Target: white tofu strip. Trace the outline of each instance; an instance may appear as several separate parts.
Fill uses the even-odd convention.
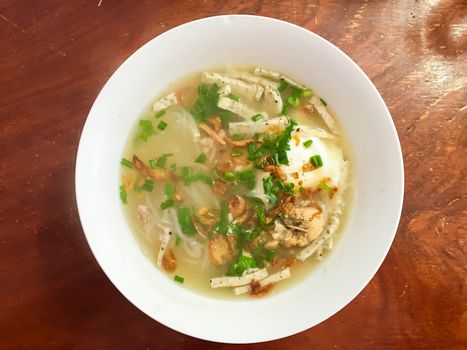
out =
[[[176,104],[178,104],[178,100],[175,93],[171,93],[154,103],[153,108],[154,112],[158,112]]]
[[[172,232],[167,228],[165,228],[162,235],[161,244],[158,252],[156,265],[161,269],[163,257],[167,249],[168,244],[172,235]]]
[[[255,111],[254,111],[244,104],[227,97],[220,97],[217,105],[221,108],[232,112],[244,118],[244,119],[251,120],[251,117],[259,113]]]
[[[271,86],[267,86],[265,87],[264,98],[265,102],[266,102],[269,109],[267,110],[271,110],[279,114],[282,112],[283,107],[283,103],[282,98],[278,90],[275,88]]]
[[[277,89],[280,85],[280,83],[254,75],[249,73],[241,72],[230,72],[225,75],[232,78],[234,78],[239,79],[249,83],[261,85],[265,87],[267,86],[271,86]]]
[[[215,277],[210,280],[210,284],[212,288],[229,287],[233,287],[240,286],[251,283],[252,280],[261,280],[268,276],[267,269],[263,268],[263,269],[256,271],[252,273],[241,276],[231,276]]]
[[[303,261],[311,256],[326,242],[335,234],[339,226],[340,220],[335,214],[330,219],[328,226],[323,231],[315,240],[299,252],[296,256],[299,260]]]
[[[258,281],[260,285],[260,288],[263,288],[268,285],[272,283],[276,283],[291,277],[290,268],[286,268],[263,279]],[[246,284],[248,285],[241,286],[233,289],[235,295],[238,295],[250,292],[251,288],[251,284]]]
[[[288,84],[306,91],[307,87],[303,85],[302,85],[288,77],[278,72],[273,71],[265,69],[265,68],[264,68],[259,67],[255,68],[254,73],[256,75],[273,78],[279,80],[283,80],[288,83]]]
[[[259,101],[263,95],[264,89],[262,86],[255,84],[249,84],[241,80],[228,77],[222,75],[218,73],[210,72],[202,72],[201,79],[202,82],[208,84],[216,84],[222,87],[228,85],[230,85],[233,92],[239,95],[244,96],[249,99]]]
[[[337,135],[340,135],[337,125],[332,117],[327,110],[327,109],[319,98],[315,95],[311,97],[310,102],[315,108],[331,131],[333,133]]]
[[[258,133],[263,133],[269,130],[274,131],[280,131],[286,128],[289,122],[286,117],[278,117],[268,120],[264,121],[252,122],[235,122],[229,123],[229,134],[233,135],[235,134],[239,134],[243,135],[248,138]]]
[[[222,96],[227,96],[232,92],[231,87],[230,85],[226,85],[222,87],[219,91],[219,95]]]

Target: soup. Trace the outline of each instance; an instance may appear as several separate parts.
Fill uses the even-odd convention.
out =
[[[122,159],[120,195],[130,226],[144,253],[159,269],[181,285],[213,295],[241,295],[262,296],[306,274],[325,252],[331,250],[348,208],[351,174],[347,146],[339,128],[323,100],[309,88],[283,74],[263,68],[227,68],[196,73],[173,84],[148,109],[132,131]]]

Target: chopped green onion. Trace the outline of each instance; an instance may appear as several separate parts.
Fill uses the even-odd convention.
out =
[[[229,223],[228,214],[228,206],[226,202],[227,201],[221,201],[220,206],[220,211],[219,220],[216,225],[216,230],[221,234],[226,234],[228,230]]]
[[[154,159],[150,159],[149,161],[149,165],[150,169],[155,169],[156,165],[156,163]]]
[[[121,185],[120,188],[120,198],[123,204],[127,204],[127,195],[126,190],[124,185]]]
[[[206,161],[207,157],[205,153],[201,153],[196,159],[195,162],[203,164]]]
[[[222,122],[223,126],[227,127],[230,119],[230,113],[228,111],[224,110],[223,110],[219,112],[219,116]]]
[[[181,240],[180,236],[177,235],[176,238],[175,245],[178,246],[179,246],[180,242],[181,244]]]
[[[164,170],[168,157],[169,157],[173,155],[172,153],[167,153],[162,155],[158,158],[158,159],[156,163],[156,167],[163,168]]]
[[[157,128],[162,131],[166,129],[164,128],[166,128],[168,124],[162,120],[161,120],[158,125]]]
[[[230,93],[226,96],[229,98],[233,100],[238,101],[240,100],[240,97],[232,93]]]
[[[288,98],[287,101],[289,104],[295,107],[299,105],[300,101],[301,100],[297,97],[292,96]]]
[[[145,120],[143,119],[139,121],[139,125],[142,130],[139,136],[143,141],[147,141],[147,139],[155,133],[152,122],[149,120]]]
[[[178,282],[179,283],[183,284],[184,280],[184,278],[178,275],[175,275],[174,277],[174,281]]]
[[[154,185],[154,184],[153,180],[148,179],[147,178],[141,187],[144,191],[148,192],[152,192]]]
[[[281,80],[278,89],[279,92],[282,92],[286,90],[289,84],[283,80]]]
[[[309,148],[312,144],[313,142],[312,140],[308,140],[304,142],[303,141],[303,145],[305,148]]]
[[[299,187],[298,191],[301,193],[305,192],[304,191],[304,188],[303,187]]]
[[[178,166],[174,163],[172,163],[170,167],[171,171],[174,172],[176,171],[177,167]]]
[[[327,104],[325,100],[321,98],[320,99],[320,100],[324,106],[327,106]]]
[[[239,157],[243,155],[243,152],[239,150],[234,150],[236,151],[233,151],[230,153],[231,157]]]
[[[240,141],[244,139],[244,136],[239,134],[234,134],[233,136],[232,134],[232,139],[238,141]]]
[[[159,118],[165,115],[166,113],[166,111],[164,110],[162,110],[160,111],[155,114],[155,118]]]
[[[173,198],[173,197],[175,193],[175,187],[171,182],[167,181],[166,181],[164,185],[164,192],[165,196],[169,199]]]
[[[283,115],[287,115],[288,111],[289,105],[288,105],[284,103],[283,106],[281,113]]]
[[[187,235],[194,235],[196,232],[194,225],[193,225],[191,213],[189,208],[183,208],[183,207],[177,209],[177,216],[182,232]]]
[[[322,189],[328,192],[333,192],[333,188],[328,185],[325,182],[321,181],[320,180],[319,187]]]
[[[172,199],[167,199],[167,200],[161,203],[160,205],[160,209],[163,210],[174,206],[175,204],[174,200]]]
[[[133,164],[130,160],[123,158],[122,157],[121,164],[121,165],[125,166],[129,168],[133,168]]]
[[[235,173],[231,172],[227,172],[223,174],[223,178],[228,181],[232,181],[235,180],[236,176]]]
[[[314,167],[319,167],[323,166],[323,163],[320,155],[315,155],[310,158],[310,161]]]
[[[304,97],[308,97],[312,95],[312,91],[307,89],[305,90],[303,90],[302,95]]]
[[[264,118],[262,114],[257,114],[251,117],[252,122],[253,121],[256,122]]]

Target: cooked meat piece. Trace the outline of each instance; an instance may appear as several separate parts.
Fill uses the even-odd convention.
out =
[[[324,225],[324,221],[322,213],[320,209],[315,207],[292,207],[284,217],[282,221],[277,220],[271,233],[274,239],[279,241],[283,246],[288,247],[296,246],[303,247],[307,245],[322,233]]]
[[[228,205],[228,209],[231,214],[235,217],[237,217],[243,213],[245,209],[245,200],[241,197],[239,195],[235,195],[232,199],[229,200]]]
[[[233,245],[230,241],[231,239],[225,237],[220,235],[216,235],[209,241],[208,248],[209,256],[214,264],[219,265],[223,265],[230,261],[234,256],[235,251]]]
[[[279,243],[280,242],[276,240],[273,240],[266,242],[264,245],[265,248],[269,249],[273,249],[277,248],[277,247]]]
[[[218,196],[221,197],[226,193],[228,185],[225,183],[221,181],[215,181],[211,186],[212,191]]]

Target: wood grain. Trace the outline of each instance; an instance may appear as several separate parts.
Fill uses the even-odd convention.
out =
[[[200,1],[100,1],[59,1],[1,0],[0,6],[0,349],[224,349],[232,346],[205,342],[177,333],[148,318],[134,307],[114,288],[96,263],[84,238],[77,213],[74,190],[74,162],[81,129],[95,97],[112,72],[136,49],[155,36],[175,26],[191,20],[213,15],[232,13],[258,14],[286,20],[312,30],[339,46],[359,64],[378,88],[392,113],[401,141],[405,160],[406,182],[404,211],[396,239],[381,269],[360,295],[339,313],[316,327],[295,336],[261,345],[244,345],[236,348],[301,349],[465,349],[467,345],[466,239],[467,235],[467,193],[466,189],[467,127],[466,87],[467,7],[465,1],[448,0],[430,1],[238,1],[234,2]]]

